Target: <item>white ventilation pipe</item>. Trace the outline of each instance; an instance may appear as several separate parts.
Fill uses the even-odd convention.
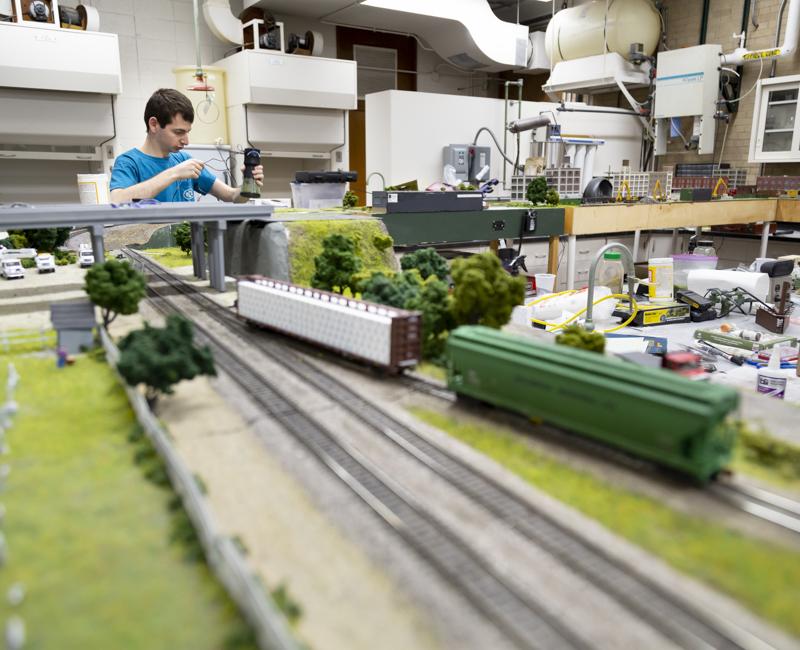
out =
[[[756,61],[768,58],[781,58],[792,55],[796,51],[798,42],[798,32],[800,32],[800,0],[790,0],[789,11],[783,45],[777,48],[757,50],[749,50],[741,46],[730,53],[722,55],[721,60],[722,64],[737,66],[749,61]]]
[[[229,0],[204,0],[203,7],[203,14],[206,22],[211,32],[220,40],[235,45],[241,45],[243,41],[242,24],[240,20],[232,13]]]

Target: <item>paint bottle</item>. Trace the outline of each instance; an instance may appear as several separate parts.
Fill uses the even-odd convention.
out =
[[[757,375],[757,391],[762,394],[772,397],[783,399],[785,395],[785,391],[787,383],[787,376],[780,370],[781,358],[781,348],[777,346],[772,349],[768,367],[759,369]]]

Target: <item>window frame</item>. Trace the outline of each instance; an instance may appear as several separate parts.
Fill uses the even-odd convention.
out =
[[[759,80],[757,85],[751,132],[750,150],[748,160],[752,163],[775,162],[800,162],[800,75],[785,76]],[[763,151],[767,115],[769,107],[769,94],[780,90],[798,90],[798,96],[792,133],[792,143],[789,151]]]

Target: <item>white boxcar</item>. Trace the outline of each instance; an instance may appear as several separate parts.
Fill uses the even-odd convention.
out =
[[[301,287],[290,283],[257,276],[251,276],[239,280],[237,306],[239,316],[252,324],[272,329],[335,351],[344,355],[395,371],[417,364],[420,360],[421,342],[421,317],[419,313],[353,299],[329,292]]]

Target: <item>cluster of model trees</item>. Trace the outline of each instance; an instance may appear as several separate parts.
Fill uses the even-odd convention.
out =
[[[388,274],[379,272],[366,276],[361,272],[362,264],[356,243],[352,238],[337,234],[327,237],[323,242],[323,251],[315,259],[315,273],[311,281],[312,286],[319,289],[359,296],[364,300],[421,312],[423,325],[422,353],[424,358],[435,361],[441,358],[449,331],[460,325],[469,324],[480,324],[498,328],[507,323],[514,306],[522,303],[524,298],[524,279],[512,277],[504,271],[498,258],[490,252],[454,260],[452,266],[432,248],[421,249],[402,256],[400,273]],[[392,245],[391,239],[387,235],[380,244],[386,248]]]
[[[153,408],[159,396],[172,393],[174,385],[185,379],[191,379],[199,375],[216,375],[212,353],[208,347],[199,347],[194,344],[192,323],[180,316],[172,315],[167,318],[166,327],[158,328],[145,323],[144,328],[130,333],[119,342],[120,356],[117,367],[120,374],[130,386],[145,385],[145,397]],[[144,276],[126,261],[110,260],[94,266],[85,275],[85,291],[92,302],[100,309],[104,327],[108,327],[120,314],[127,315],[137,313],[139,303],[146,293],[146,282]]]
[[[560,202],[560,196],[556,189],[548,187],[547,180],[543,175],[532,179],[528,184],[526,188],[526,196],[527,200],[535,204],[546,204],[555,206]]]

